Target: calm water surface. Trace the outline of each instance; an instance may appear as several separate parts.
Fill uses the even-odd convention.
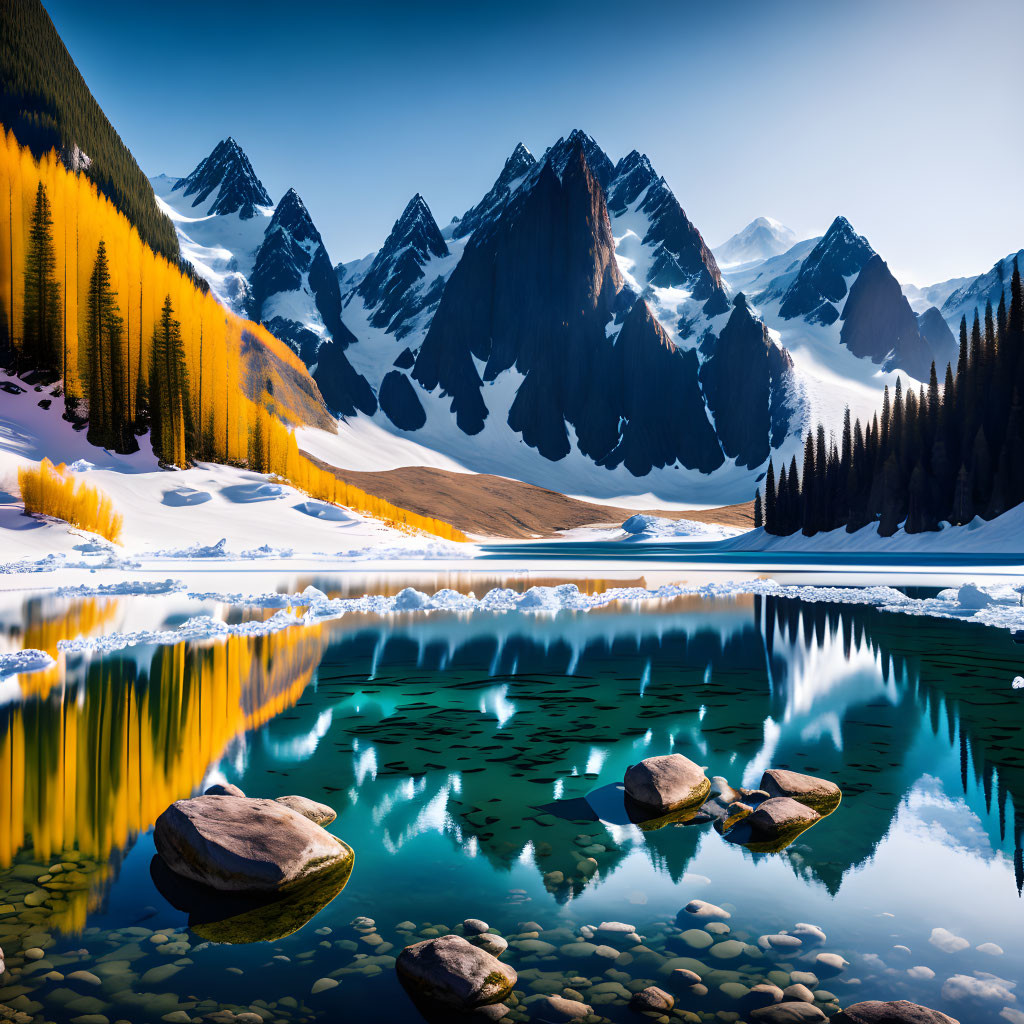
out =
[[[743,597],[732,600],[687,599],[572,614],[358,616],[256,638],[131,650],[72,660],[7,687],[0,717],[0,939],[10,970],[0,981],[0,1003],[44,1021],[186,1021],[221,1012],[255,1012],[268,1021],[416,1020],[416,1012],[395,979],[391,958],[406,943],[476,916],[510,939],[521,998],[572,988],[610,1020],[634,1020],[624,1001],[639,980],[663,983],[674,965],[704,974],[709,996],[677,1003],[710,1019],[745,1019],[729,986],[817,970],[819,1002],[828,1008],[866,998],[907,998],[942,1008],[965,1022],[1023,1022],[1024,976],[1021,839],[1024,826],[1024,699],[1009,687],[1024,659],[1003,631],[843,606]],[[170,801],[199,792],[215,779],[233,782],[254,797],[301,793],[338,809],[332,831],[355,848],[355,866],[344,889],[278,915],[250,915],[225,944],[221,911],[190,902],[153,868],[152,823]],[[680,751],[736,785],[755,786],[772,765],[832,778],[845,793],[841,807],[778,854],[753,854],[705,826],[670,826],[647,832],[628,821],[616,782],[642,756]],[[14,646],[51,648],[62,637],[126,628],[153,598],[58,598],[32,597],[0,627]],[[643,946],[612,961],[576,945],[580,927],[606,921],[634,924]],[[732,914],[709,950],[676,915],[694,897],[717,903]],[[800,922],[820,925],[828,941],[783,954],[764,951],[756,941]],[[840,953],[850,965],[833,978],[813,963],[819,951]],[[221,610],[235,620],[270,613],[238,607]],[[458,580],[480,594],[496,581]]]

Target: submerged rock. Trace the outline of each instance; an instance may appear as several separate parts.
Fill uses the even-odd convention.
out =
[[[564,1024],[592,1014],[593,1010],[591,1006],[581,1001],[571,999],[555,994],[551,994],[531,1004],[531,1020],[546,1024]]]
[[[832,1018],[833,1024],[960,1024],[957,1020],[939,1011],[904,1000],[887,1002],[881,1001],[865,1001],[851,1005]]]
[[[662,989],[655,986],[650,986],[634,994],[630,1001],[631,1008],[641,1011],[666,1013],[674,1008],[675,1000],[671,994]]]
[[[801,1001],[781,1002],[755,1009],[749,1012],[750,1019],[758,1024],[803,1024],[807,1022],[824,1021],[828,1019],[824,1011],[814,1004]]]
[[[299,795],[287,795],[276,798],[275,802],[279,803],[289,808],[318,825],[325,826],[333,822],[337,817],[336,811],[327,805]]]
[[[204,795],[209,796],[220,796],[245,797],[244,792],[238,787],[229,783],[216,783],[206,789]]]
[[[687,807],[697,807],[704,802],[710,790],[710,782],[699,765],[680,754],[672,754],[647,758],[627,769],[624,779],[626,794],[637,803],[663,813]]]
[[[827,815],[836,809],[841,801],[842,793],[839,787],[833,783],[823,779],[782,769],[768,769],[762,776],[760,788],[765,791],[772,797],[789,797],[815,810],[821,815]]]
[[[349,864],[355,855],[350,847],[302,815],[274,800],[243,798],[228,799],[214,795],[176,801],[158,817],[153,836],[157,851],[172,871],[217,890],[238,892],[279,890],[326,869]]]
[[[396,965],[400,980],[413,997],[462,1009],[468,1009],[499,1002],[511,991],[517,980],[517,971],[458,935],[449,934],[407,946],[399,955]]]

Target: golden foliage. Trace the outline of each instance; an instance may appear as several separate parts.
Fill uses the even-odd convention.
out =
[[[105,241],[113,291],[124,323],[122,356],[127,370],[127,419],[133,423],[146,390],[155,328],[166,296],[181,327],[193,421],[202,440],[203,458],[274,473],[311,496],[344,505],[402,528],[425,531],[453,541],[468,538],[449,524],[410,512],[344,483],[300,455],[288,426],[308,424],[325,428],[331,422],[316,385],[296,353],[262,326],[225,311],[211,293],[200,290],[180,269],[144,244],[134,226],[85,176],[69,172],[52,151],[38,160],[0,125],[0,312],[7,317],[9,335],[18,347],[24,297],[24,259],[33,202],[38,184],[43,183],[50,201],[58,282],[63,296],[63,375],[65,391],[72,401],[84,398],[86,296],[99,242]],[[262,428],[266,458],[251,460],[253,434]],[[273,382],[273,398],[265,390],[267,379]]]
[[[112,501],[105,493],[83,481],[77,481],[63,463],[55,466],[47,457],[37,466],[20,467],[18,471],[18,481],[26,512],[51,516],[88,531],[96,533],[114,543],[118,544],[123,526],[123,516],[115,511]]]
[[[66,680],[45,699],[33,699],[8,708],[0,720],[0,868],[27,857],[42,865],[60,858],[95,862],[97,871],[70,891],[45,882],[53,894],[47,926],[73,932],[85,926],[87,912],[99,904],[111,854],[124,849],[152,826],[159,814],[173,801],[192,795],[235,737],[260,726],[297,701],[311,679],[327,640],[320,626],[302,626],[255,638],[235,636],[210,644],[183,644],[155,649],[147,671],[139,676],[136,658],[108,657],[85,664],[81,680]]]

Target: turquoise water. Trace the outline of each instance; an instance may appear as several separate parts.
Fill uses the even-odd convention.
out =
[[[73,1020],[85,1014],[142,1022],[181,1012],[190,1020],[227,1008],[276,1020],[415,1020],[416,1012],[396,980],[391,959],[408,942],[478,917],[513,943],[503,958],[521,973],[512,1019],[528,1020],[537,993],[575,991],[610,1021],[635,1019],[624,1003],[640,980],[666,985],[671,966],[702,966],[710,993],[676,1003],[701,1019],[747,1019],[729,986],[815,970],[823,1009],[871,998],[910,998],[965,1021],[1018,1023],[1024,974],[1021,841],[1024,822],[1024,699],[1009,687],[1023,656],[1001,630],[854,608],[748,597],[729,600],[694,599],[573,614],[361,617],[250,641],[127,651],[67,664],[51,682],[0,707],[0,731],[11,787],[4,793],[6,858],[0,886],[0,942],[9,958],[0,1001],[44,1021]],[[212,780],[232,781],[252,796],[307,795],[339,811],[330,829],[355,849],[355,866],[345,888],[293,934],[242,944],[213,943],[209,908],[175,909],[154,881],[151,821],[170,800],[199,791]],[[839,809],[778,854],[753,854],[703,825],[645,831],[628,821],[616,785],[631,762],[675,750],[735,784],[756,786],[765,767],[782,767],[833,779],[845,793]],[[611,959],[583,950],[579,928],[605,921],[633,924],[642,944]],[[732,914],[710,950],[695,948],[681,935],[701,925],[676,915],[694,897],[713,902]],[[828,939],[785,954],[763,951],[757,939],[800,923],[820,925]],[[840,953],[850,965],[831,978],[813,960],[820,951]],[[40,890],[47,899],[29,907],[25,893]],[[64,891],[51,888],[60,875],[74,879]],[[98,984],[67,978],[84,969]],[[69,867],[39,882],[62,859]]]

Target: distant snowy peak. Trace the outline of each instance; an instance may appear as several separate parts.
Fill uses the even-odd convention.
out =
[[[846,298],[848,290],[847,279],[858,274],[875,253],[865,237],[857,235],[847,218],[838,216],[818,243],[802,263],[799,271],[783,297],[779,311],[784,320],[801,316],[811,321],[826,324],[835,323],[840,314],[836,304]]]
[[[739,232],[730,237],[727,241],[713,250],[720,267],[729,267],[768,259],[786,252],[797,242],[797,236],[792,230],[780,222],[769,217],[758,217]]]
[[[623,213],[658,177],[646,155],[634,150],[619,161],[614,170],[613,183],[609,190],[608,201],[609,212],[614,215]]]
[[[537,161],[526,147],[520,141],[506,161],[501,172],[491,188],[479,203],[453,222],[446,231],[453,238],[461,238],[470,234],[483,223],[490,220],[504,207],[537,165]]]
[[[406,207],[356,288],[367,308],[374,309],[369,319],[372,326],[392,330],[401,338],[403,324],[417,314],[423,306],[411,293],[415,286],[424,276],[424,268],[431,260],[449,256],[449,249],[428,206],[418,192]]]
[[[226,214],[237,213],[243,221],[257,216],[257,207],[271,207],[271,199],[244,152],[230,136],[218,144],[211,153],[186,177],[179,180],[171,191],[181,191],[185,197],[193,197],[192,207],[198,207],[212,197],[212,201],[206,214]]]
[[[1010,286],[1015,260],[1024,274],[1024,248],[1000,260],[988,271],[962,285],[951,293],[941,307],[942,315],[950,326],[956,328],[964,315],[970,322],[976,309],[983,317],[986,304],[990,302],[995,309],[998,305],[1000,297],[1004,292],[1009,303]]]

